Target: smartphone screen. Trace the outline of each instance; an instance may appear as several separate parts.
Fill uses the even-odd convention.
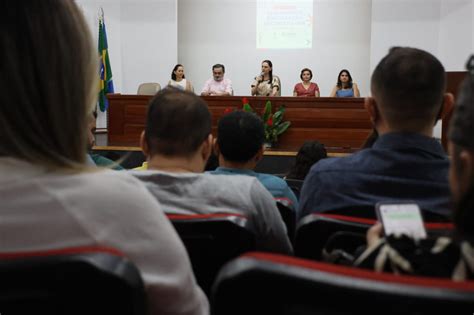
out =
[[[426,234],[420,209],[416,203],[378,203],[376,207],[377,214],[383,225],[385,235],[399,235],[404,234],[416,240],[426,238]]]

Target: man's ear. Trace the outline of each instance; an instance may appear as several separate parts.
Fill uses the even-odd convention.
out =
[[[453,111],[454,107],[454,97],[452,93],[445,93],[443,98],[443,102],[436,118],[435,125],[438,120],[443,119]]]
[[[141,132],[140,139],[140,146],[144,155],[147,160],[149,156],[149,148],[145,138],[145,130]]]
[[[209,158],[212,152],[213,148],[213,143],[214,143],[212,134],[209,134],[207,138],[204,141],[201,147],[201,155],[204,161],[207,161]]]
[[[217,138],[214,138],[213,141],[213,151],[216,156],[219,156],[220,154],[220,150],[217,140]]]
[[[373,125],[375,126],[377,122],[380,118],[379,110],[378,109],[378,105],[373,97],[366,97],[364,101],[364,106],[368,113],[369,113],[370,119]]]
[[[265,149],[265,145],[262,145],[258,151],[257,152],[254,158],[255,160],[255,162],[259,162],[263,157]]]

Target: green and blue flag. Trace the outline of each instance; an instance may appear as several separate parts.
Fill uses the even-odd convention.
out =
[[[107,37],[104,17],[102,16],[99,20],[99,25],[98,48],[100,60],[100,87],[98,103],[99,103],[99,107],[102,112],[106,111],[108,107],[108,101],[106,95],[109,93],[114,93],[114,89],[113,85],[112,74],[108,51]]]

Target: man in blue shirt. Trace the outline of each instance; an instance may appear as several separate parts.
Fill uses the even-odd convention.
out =
[[[368,217],[375,217],[374,205],[380,201],[415,201],[424,212],[425,219],[432,220],[443,219],[449,217],[449,196],[448,175],[449,161],[439,142],[432,138],[434,126],[444,108],[450,108],[453,103],[453,95],[445,93],[446,88],[445,71],[442,65],[433,55],[421,50],[410,48],[392,48],[387,56],[383,58],[374,71],[371,82],[372,97],[366,98],[365,106],[379,136],[371,148],[367,148],[347,157],[322,160],[313,166],[305,180],[300,197],[300,211],[302,215],[321,212],[337,212],[343,214]]]
[[[218,136],[215,142],[215,150],[219,158],[219,167],[210,174],[225,174],[230,175],[234,174],[245,175],[256,177],[269,192],[277,199],[283,199],[291,205],[289,206],[297,210],[298,204],[297,198],[284,180],[276,176],[262,173],[257,173],[253,170],[262,158],[264,150],[264,127],[263,123],[259,117],[252,113],[241,111],[236,111],[222,117],[219,121],[218,126]]]

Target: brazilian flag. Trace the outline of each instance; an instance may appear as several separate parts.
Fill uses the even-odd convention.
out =
[[[99,20],[99,25],[98,48],[100,60],[100,88],[99,97],[98,101],[100,110],[103,112],[107,110],[108,106],[108,101],[105,95],[109,93],[114,93],[114,89],[113,85],[112,74],[109,57],[108,50],[107,37],[104,17],[102,16]]]

